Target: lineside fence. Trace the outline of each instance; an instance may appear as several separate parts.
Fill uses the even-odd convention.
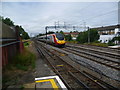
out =
[[[0,21],[0,25],[3,27],[0,27],[0,31],[1,29],[2,33],[0,33],[0,51],[2,51],[2,55],[0,52],[0,60],[2,58],[1,62],[2,60],[2,67],[6,66],[7,64],[12,62],[13,61],[13,57],[18,53],[22,52],[24,48],[21,38],[19,34],[19,29],[16,25],[16,27],[11,27],[1,22]]]

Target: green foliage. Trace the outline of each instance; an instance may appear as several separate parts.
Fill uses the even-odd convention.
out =
[[[17,25],[15,26],[19,28],[19,34],[21,34],[26,31],[21,27],[23,26],[19,26]]]
[[[27,71],[28,69],[28,67],[26,66],[24,66],[20,64],[16,64],[16,68],[22,70]]]
[[[18,27],[19,31],[19,34],[22,34],[22,39],[29,39],[30,38],[27,32],[25,32],[25,30],[21,27],[23,26],[14,25],[14,22],[9,18],[5,18],[4,20],[4,18],[0,16],[0,22],[2,19],[2,22],[9,26],[14,26]]]
[[[69,34],[70,35],[65,35],[65,39],[68,41],[71,41],[72,39],[71,35]]]
[[[100,41],[95,41],[92,43],[100,43]]]
[[[29,46],[29,44],[30,43],[26,42],[25,41],[24,46]]]
[[[120,41],[120,36],[116,36],[118,37],[115,37],[111,40],[113,41],[117,41],[115,40]]]
[[[22,35],[22,39],[29,39],[30,38],[27,32],[23,32]]]
[[[68,43],[75,43],[76,45],[77,41],[73,40],[69,41],[66,42]]]
[[[24,90],[25,88],[22,84],[20,87],[21,90]]]
[[[64,33],[61,29],[60,33],[64,35]]]
[[[87,34],[88,36],[87,32],[84,32],[80,33],[76,39],[79,43],[86,43],[88,41],[88,37]]]
[[[57,30],[56,33],[59,33]]]
[[[9,18],[4,18],[6,19],[2,18],[2,21],[9,26],[14,26],[14,22]]]
[[[22,39],[29,39],[30,38],[27,32],[25,32],[25,30],[21,27],[23,26],[20,26],[16,25],[16,26],[19,30],[19,34],[21,35]]]
[[[98,40],[100,36],[98,33],[98,31],[94,29],[91,29],[90,32],[90,42],[93,42]]]
[[[108,44],[102,43],[98,43],[94,42],[89,45],[93,45],[103,47],[108,47]]]
[[[90,31],[85,31],[80,33],[77,38],[76,40],[80,43],[84,43],[88,42],[88,34],[90,38],[90,42],[94,42],[98,40],[99,39],[99,35],[97,30],[93,29],[88,30]]]
[[[110,46],[114,46],[116,44],[113,42],[118,41],[120,42],[120,36],[117,36],[113,38],[113,39],[108,41],[108,45]]]
[[[15,58],[13,62],[14,65],[19,69],[23,70],[27,70],[29,66],[32,66],[32,68],[35,68],[35,62],[36,56],[32,53],[26,49],[25,49],[24,53],[18,54]]]
[[[108,45],[109,46],[114,46],[115,45],[113,41],[114,40],[109,40]]]
[[[70,31],[70,33],[78,33],[77,29],[76,31]]]

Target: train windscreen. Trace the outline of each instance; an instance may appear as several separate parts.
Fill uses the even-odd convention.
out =
[[[60,33],[56,33],[56,36],[58,40],[64,40],[64,35]]]

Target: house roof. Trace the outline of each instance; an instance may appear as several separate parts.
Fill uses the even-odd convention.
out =
[[[116,28],[120,28],[120,24],[116,25],[108,26],[103,27],[91,28],[93,29],[97,29],[98,31],[103,30],[101,31],[106,30],[114,30]]]

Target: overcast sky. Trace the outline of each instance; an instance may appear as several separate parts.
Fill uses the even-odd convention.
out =
[[[15,24],[20,25],[30,34],[31,33],[44,33],[45,31],[45,26],[54,25],[54,22],[58,20],[61,25],[63,25],[65,21],[67,26],[68,24],[73,25],[77,25],[83,27],[84,27],[84,22],[86,22],[86,26],[94,27],[103,26],[115,25],[118,24],[118,2],[2,2],[2,12],[0,12],[1,16],[8,17],[12,20],[13,20]],[[79,32],[81,30],[80,28]],[[65,31],[67,31],[66,29]]]

